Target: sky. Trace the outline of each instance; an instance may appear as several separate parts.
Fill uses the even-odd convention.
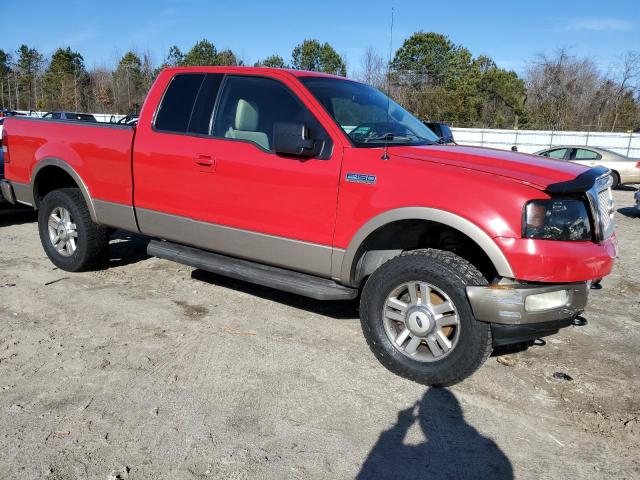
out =
[[[391,8],[394,8],[393,51],[416,30],[433,31],[445,34],[455,43],[468,48],[474,56],[488,54],[500,66],[523,74],[539,53],[550,54],[564,47],[572,54],[592,58],[604,72],[611,69],[627,50],[640,50],[640,0],[581,0],[496,1],[458,0],[453,2],[351,0],[224,2],[209,0],[56,0],[3,0],[0,12],[0,50],[13,51],[23,43],[49,55],[58,47],[69,46],[83,55],[87,67],[114,65],[122,54],[131,49],[150,53],[155,64],[161,63],[170,47],[175,44],[185,51],[200,39],[207,38],[220,50],[230,48],[248,65],[273,54],[279,54],[288,62],[295,45],[308,37],[328,42],[346,59],[349,73],[359,69],[363,52],[370,45],[386,58],[389,51]]]

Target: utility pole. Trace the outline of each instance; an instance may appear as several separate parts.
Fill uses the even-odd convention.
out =
[[[128,109],[130,112],[131,108],[131,100],[130,79],[130,64],[125,64],[125,69],[127,73],[127,83],[128,103]]]

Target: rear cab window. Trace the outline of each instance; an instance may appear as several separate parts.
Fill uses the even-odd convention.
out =
[[[601,158],[601,155],[594,151],[590,150],[577,148],[578,149],[573,149],[571,155],[570,160],[597,160]]]
[[[156,130],[177,133],[186,133],[188,128],[191,113],[201,85],[206,74],[179,74],[174,76],[168,86],[162,99],[161,104],[156,116],[154,124]]]
[[[154,122],[154,130],[162,132],[184,134],[209,135],[214,107],[223,76],[222,74],[189,73],[175,75],[170,82],[164,94]]]

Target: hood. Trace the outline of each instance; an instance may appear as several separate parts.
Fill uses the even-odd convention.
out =
[[[508,178],[531,185],[543,190],[551,184],[568,181],[585,172],[589,168],[566,161],[550,159],[546,157],[509,151],[480,147],[436,145],[420,146],[394,147],[390,152],[391,158],[395,155],[407,158],[454,166],[479,171]]]

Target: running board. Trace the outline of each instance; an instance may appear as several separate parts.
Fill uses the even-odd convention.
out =
[[[332,280],[311,275],[226,256],[186,246],[164,241],[151,240],[147,248],[148,255],[173,261],[220,275],[293,293],[320,300],[347,300],[357,298],[358,290],[342,286]]]

